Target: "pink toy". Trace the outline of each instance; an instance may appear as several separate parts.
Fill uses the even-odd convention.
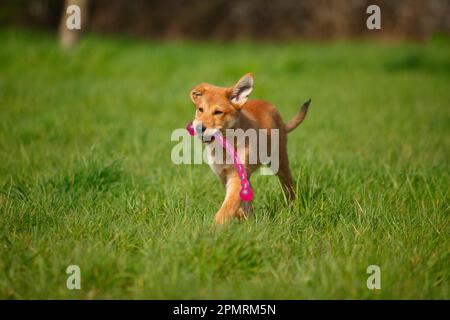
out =
[[[240,197],[242,201],[247,202],[252,200],[254,194],[250,186],[250,184],[247,178],[246,172],[244,167],[241,163],[238,155],[234,149],[234,147],[229,143],[227,139],[220,134],[218,131],[213,137],[218,138],[220,143],[225,149],[228,155],[233,158],[234,165],[238,173],[241,180],[241,186]],[[196,133],[193,127],[192,121],[185,127],[191,136],[195,136]]]

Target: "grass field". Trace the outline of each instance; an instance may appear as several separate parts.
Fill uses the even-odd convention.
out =
[[[259,44],[251,43],[224,44],[183,42],[161,43],[87,36],[72,54],[61,53],[52,34],[33,33],[8,29],[0,31],[0,298],[157,298],[212,298],[342,299],[439,298],[449,299],[450,271],[449,159],[450,147],[450,41],[439,37],[423,44],[368,43],[364,42]],[[170,159],[172,130],[183,127],[193,116],[194,110],[187,93],[200,81],[229,86],[248,70],[255,73],[255,89],[252,96],[273,102],[286,120],[294,115],[301,103],[311,96],[312,104],[306,121],[289,138],[290,159],[299,194],[292,208],[285,205],[277,178],[259,175],[252,177],[255,192],[254,217],[245,223],[233,223],[220,230],[213,229],[213,218],[224,197],[220,183],[207,165],[173,165]],[[66,289],[66,267],[73,264],[81,267],[81,290]],[[368,290],[366,268],[373,264],[381,267],[381,290]]]

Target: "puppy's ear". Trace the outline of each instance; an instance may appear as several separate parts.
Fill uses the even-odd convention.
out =
[[[233,105],[240,108],[247,102],[249,96],[253,89],[253,73],[248,73],[242,77],[234,86],[229,89],[229,99]]]
[[[203,95],[203,91],[197,87],[193,89],[190,94],[191,99],[194,104],[198,101],[199,98]]]

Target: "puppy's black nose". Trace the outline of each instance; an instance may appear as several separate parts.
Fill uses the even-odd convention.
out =
[[[206,127],[202,124],[198,124],[196,127],[196,132],[199,133],[203,133],[206,129]]]
[[[200,132],[205,132],[206,128],[203,124],[202,122],[202,124],[198,124],[196,128],[195,126],[195,131]]]

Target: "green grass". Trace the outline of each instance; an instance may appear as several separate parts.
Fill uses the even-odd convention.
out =
[[[87,36],[72,54],[60,53],[53,35],[11,30],[0,30],[0,298],[220,298],[327,298],[359,299],[450,298],[449,181],[450,123],[450,44],[447,39],[419,44],[399,44],[355,42],[322,44],[302,43],[267,44],[243,43],[230,44],[137,42]],[[229,86],[248,70],[255,73],[255,89],[252,96],[269,100],[277,106],[286,120],[294,115],[301,103],[311,96],[312,104],[306,121],[288,138],[291,164],[299,195],[292,207],[286,206],[276,177],[252,176],[255,193],[254,218],[244,223],[233,223],[220,230],[213,229],[213,218],[224,197],[220,183],[207,165],[173,165],[170,160],[172,130],[183,127],[194,115],[188,93],[195,84],[204,81]],[[82,290],[67,290],[65,268],[72,264],[80,265]],[[366,268],[372,264],[381,266],[381,290],[366,289]]]

